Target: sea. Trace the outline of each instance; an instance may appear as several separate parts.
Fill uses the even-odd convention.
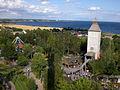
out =
[[[19,21],[20,22],[16,21],[12,21],[9,23],[15,23],[21,25],[37,26],[38,26],[53,27],[66,28],[70,27],[68,28],[81,29],[87,29],[88,30],[92,24],[92,22],[90,21],[46,21],[32,22],[33,21],[29,22],[31,21],[27,22]],[[120,34],[120,22],[98,22],[98,23],[100,27],[102,32],[109,33]]]

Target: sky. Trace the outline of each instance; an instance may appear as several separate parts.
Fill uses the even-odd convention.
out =
[[[100,21],[120,22],[120,0],[0,0],[0,19],[41,19],[58,20],[69,20],[86,21],[92,21],[95,17]]]

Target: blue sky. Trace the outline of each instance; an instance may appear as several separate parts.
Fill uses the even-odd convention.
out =
[[[8,18],[13,19],[11,18],[18,19],[43,19],[60,20],[73,20],[86,21],[90,21],[94,19],[95,17],[100,21],[107,21],[120,22],[120,0],[0,0],[0,18]]]

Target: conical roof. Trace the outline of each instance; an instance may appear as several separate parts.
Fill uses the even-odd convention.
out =
[[[89,31],[92,31],[101,32],[101,30],[98,24],[98,22],[96,18],[93,20],[93,23],[89,29]]]

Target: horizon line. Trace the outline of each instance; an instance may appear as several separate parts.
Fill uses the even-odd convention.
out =
[[[44,20],[48,21],[46,20],[51,21],[81,21],[92,22],[94,20],[69,20],[57,19],[26,19],[14,18],[9,19],[11,18],[0,18],[0,20],[8,20],[6,19],[13,20],[11,19],[16,20]],[[98,20],[97,18],[98,22],[115,22],[120,23],[120,21],[108,21]]]

